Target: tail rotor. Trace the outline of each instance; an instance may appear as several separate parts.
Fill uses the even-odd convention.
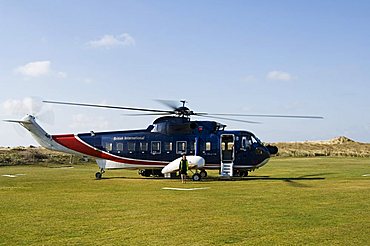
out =
[[[2,107],[8,117],[16,118],[18,119],[23,118],[28,115],[32,116],[39,121],[50,125],[54,124],[54,114],[51,105],[47,105],[43,103],[41,98],[35,97],[26,97],[22,99],[9,99],[2,104]],[[15,130],[19,136],[24,137],[26,134],[26,130],[18,125],[14,125]],[[20,121],[14,120],[3,120],[9,122],[16,122],[20,123]]]

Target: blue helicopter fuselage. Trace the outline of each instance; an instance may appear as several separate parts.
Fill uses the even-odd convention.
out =
[[[213,121],[191,121],[186,117],[160,117],[146,129],[130,131],[101,132],[97,133],[92,132],[77,135],[82,141],[95,148],[103,153],[109,153],[110,155],[144,162],[153,161],[153,167],[158,169],[158,163],[167,163],[172,161],[184,154],[202,156],[205,160],[205,169],[219,169],[222,162],[233,162],[234,170],[253,170],[265,164],[270,157],[270,151],[254,134],[248,131],[240,131],[236,130],[230,131],[224,130],[225,126]],[[148,164],[145,168],[152,168]]]

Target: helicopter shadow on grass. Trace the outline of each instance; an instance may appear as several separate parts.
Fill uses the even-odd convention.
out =
[[[225,179],[218,177],[207,177],[206,180],[211,181],[223,181],[227,182],[232,181],[250,181],[248,182],[264,180],[269,181],[281,181],[286,183],[289,185],[296,187],[310,187],[309,185],[301,183],[298,182],[301,181],[310,181],[321,180],[325,180],[326,178],[321,176],[333,174],[331,173],[317,173],[319,174],[314,174],[304,175],[296,177],[280,177],[262,176],[258,176],[238,177],[234,177],[231,179]]]
[[[127,180],[136,180],[151,181],[155,181],[172,180],[181,180],[180,176],[176,176],[175,178],[171,178],[171,179],[163,177],[143,177],[138,175],[137,177],[129,176],[108,176],[110,177],[104,176],[100,179],[94,179],[98,181],[101,180],[116,180],[114,179],[120,180],[118,179]],[[192,178],[188,178],[188,181],[192,180],[190,179]]]
[[[325,180],[326,178],[321,176],[333,174],[334,173],[320,173],[316,174],[312,174],[304,175],[296,177],[282,177],[260,176],[236,177],[231,178],[227,179],[217,176],[209,176],[205,178],[198,182],[191,181],[189,177],[188,181],[192,183],[204,184],[216,182],[221,182],[244,181],[248,182],[259,181],[281,181],[286,183],[291,186],[295,187],[306,188],[312,186],[298,182],[301,181],[306,181]],[[138,176],[139,177],[135,177],[129,176],[131,177],[119,176],[113,176],[109,177],[103,177],[100,179],[101,181],[106,180],[113,180],[117,179],[126,180],[143,180],[152,181],[175,180],[180,180],[180,178],[178,177],[170,179],[163,177],[152,177],[146,178]]]
[[[94,179],[98,181],[109,180],[113,180],[117,179],[118,180],[122,179],[123,180],[163,180],[167,178],[161,177],[139,177],[141,176],[136,177],[128,176],[130,177],[122,176],[108,176],[110,177],[104,176],[103,177],[99,179]]]

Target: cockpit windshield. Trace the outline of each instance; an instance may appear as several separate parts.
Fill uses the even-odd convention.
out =
[[[261,142],[257,137],[253,136],[251,136],[251,139],[252,143],[257,143],[261,144]]]
[[[247,150],[245,149],[249,149],[253,144],[257,144],[255,143],[261,144],[261,142],[258,138],[253,135],[245,135],[247,136],[242,136],[242,149]]]

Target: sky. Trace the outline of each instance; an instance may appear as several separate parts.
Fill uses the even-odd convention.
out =
[[[227,129],[249,130],[266,142],[324,140],[345,136],[360,142],[370,142],[370,47],[370,2],[358,0],[267,1],[207,0],[109,1],[36,0],[24,1],[0,0],[0,119],[19,119],[27,113],[39,114],[39,123],[51,134],[134,129],[144,129],[156,119],[152,116],[128,116],[126,111],[96,109],[55,105],[42,105],[34,101],[48,100],[93,103],[145,108],[168,109],[155,99],[176,100],[188,100],[187,106],[197,112],[255,114],[310,115],[324,116],[323,120],[245,118],[262,124],[251,124],[221,120],[217,120],[227,125]],[[0,146],[37,145],[30,135],[13,124],[0,121]],[[54,123],[50,120],[53,113]]]

